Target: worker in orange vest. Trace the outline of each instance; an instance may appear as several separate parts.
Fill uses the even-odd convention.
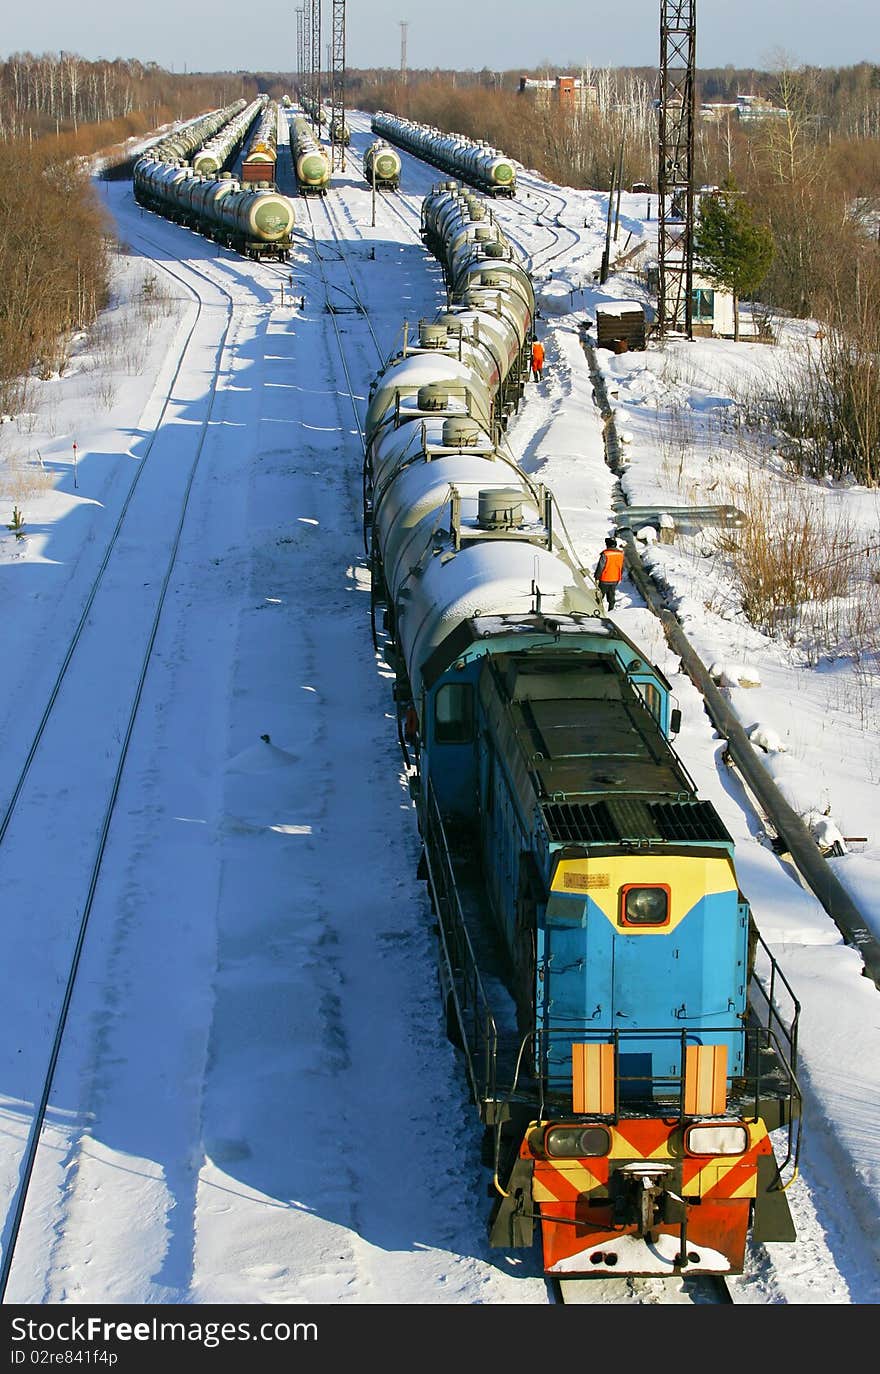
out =
[[[609,536],[605,540],[605,546],[596,565],[595,576],[609,611],[613,609],[617,587],[623,575],[624,553],[618,546],[615,539]]]
[[[417,712],[413,702],[409,702],[404,715],[404,737],[407,745],[413,749],[418,759],[419,747],[419,721]]]
[[[540,382],[544,361],[545,353],[543,344],[539,341],[535,340],[532,345],[531,354],[531,371],[533,380]]]

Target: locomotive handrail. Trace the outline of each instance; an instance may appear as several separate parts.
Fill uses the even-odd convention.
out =
[[[433,789],[429,783],[426,796],[420,810],[423,823],[424,852],[429,887],[438,924],[438,936],[458,1028],[460,1044],[474,1101],[479,1104],[486,1096],[495,1098],[495,1074],[497,1063],[498,1032],[494,1016],[481,979],[477,962],[465,922],[441,816]],[[482,1051],[482,1075],[478,1077],[475,1058]]]
[[[506,1108],[495,1116],[498,1127],[514,1105],[531,1105],[538,1120],[565,1119],[616,1122],[643,1116],[646,1101],[663,1101],[665,1115],[686,1121],[694,1116],[686,1111],[684,1068],[679,1073],[615,1074],[613,1110],[606,1113],[573,1111],[570,1078],[563,1070],[561,1051],[568,1052],[573,1043],[612,1044],[616,1063],[627,1041],[679,1042],[682,1067],[687,1046],[705,1045],[705,1036],[691,1027],[676,1031],[667,1026],[624,1029],[572,1022],[569,1026],[529,1031],[507,1054],[514,1067],[508,1086],[499,1085],[497,1063],[491,1075],[492,1097]],[[781,1123],[787,1126],[788,1138],[786,1158],[776,1165],[776,1189],[785,1189],[797,1174],[801,1142],[802,1096],[800,1086],[778,1036],[769,1027],[735,1025],[713,1027],[712,1036],[741,1038],[746,1043],[753,1070],[726,1076],[730,1101],[724,1113],[711,1113],[712,1117],[738,1118],[746,1115],[743,1108],[748,1101],[754,1121],[761,1119],[768,1100],[786,1101]],[[642,1092],[633,1094],[628,1110],[623,1088],[642,1086]],[[531,1084],[520,1084],[524,1070],[531,1073]],[[792,1176],[783,1184],[783,1174],[788,1170]],[[555,1048],[557,1055],[555,1065],[550,1058]],[[496,1042],[496,1053],[505,1048]]]

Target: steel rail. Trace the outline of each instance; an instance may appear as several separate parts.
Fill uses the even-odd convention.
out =
[[[217,351],[214,371],[209,390],[209,400],[183,494],[179,517],[145,648],[93,859],[87,891],[54,1035],[47,1069],[22,1160],[22,1168],[14,1212],[0,1263],[0,1303],[4,1302],[55,1075],[110,829],[145,682],[171,577],[176,561],[192,488],[210,426],[220,373],[220,366],[233,316],[233,302],[228,291],[196,268],[189,269],[228,297],[227,319]],[[160,416],[164,416],[182,361],[181,357]],[[194,288],[170,269],[156,263],[196,295]],[[98,574],[101,578],[107,561],[106,557]],[[114,542],[119,532],[118,524],[113,536]],[[75,633],[81,634],[82,620]],[[70,652],[65,661],[65,670],[71,656]],[[51,699],[54,703],[59,683]]]

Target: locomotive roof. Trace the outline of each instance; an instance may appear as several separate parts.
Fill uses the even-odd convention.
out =
[[[602,653],[573,653],[541,647],[526,654],[501,655],[492,662],[491,681],[504,706],[498,717],[499,730],[512,736],[537,797],[550,841],[561,844],[678,843],[729,844],[733,842],[711,803],[699,799],[694,786],[635,685],[614,656]]]
[[[509,687],[513,724],[530,758],[543,798],[569,798],[604,794],[680,796],[693,794],[692,786],[663,738],[653,717],[612,660],[599,658],[560,670],[549,655],[544,663],[518,664]]]

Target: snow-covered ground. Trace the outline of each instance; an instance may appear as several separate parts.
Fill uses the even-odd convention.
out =
[[[441,274],[417,239],[420,200],[441,174],[405,155],[401,197],[372,199],[358,168],[370,121],[354,115],[351,157],[326,200],[338,236],[298,197],[293,299],[287,269],[248,262],[135,206],[129,182],[99,186],[120,237],[111,310],[76,346],[64,376],[34,382],[31,408],[0,426],[0,587],[7,646],[0,683],[0,864],[7,951],[1,974],[0,1177],[9,1240],[34,1102],[39,1101],[84,912],[82,954],[7,1292],[11,1303],[544,1304],[549,1300],[537,1255],[491,1251],[485,1238],[487,1173],[461,1067],[443,1033],[429,909],[415,871],[419,844],[397,743],[389,674],[373,651],[361,516],[361,453],[335,332],[339,330],[361,417],[370,381],[402,333],[445,303]],[[614,618],[667,672],[684,715],[676,748],[736,839],[739,882],[802,1005],[800,1051],[805,1120],[800,1176],[788,1192],[799,1240],[754,1249],[734,1290],[738,1303],[872,1303],[880,1300],[880,995],[822,907],[772,849],[691,684],[632,585],[624,582]],[[645,544],[645,557],[790,805],[846,851],[830,862],[879,935],[877,655],[817,657],[814,644],[761,636],[744,618],[714,530]],[[511,449],[554,490],[576,549],[591,568],[614,521],[615,477],[607,466],[581,329],[603,300],[642,298],[632,265],[598,287],[608,199],[551,185],[525,171],[516,198],[493,209],[534,270],[547,363],[508,431]],[[810,331],[790,325],[776,347],[706,339],[599,357],[625,455],[622,491],[633,505],[735,504],[745,476],[785,484],[770,442],[746,444],[733,420],[745,379],[786,363],[786,349]],[[850,485],[809,485],[809,495],[877,546],[877,494]],[[653,238],[644,195],[622,196],[620,253]],[[50,698],[54,707],[32,760],[27,755]],[[24,766],[26,777],[8,825],[3,819]],[[369,315],[351,310],[354,281]],[[5,528],[22,511],[23,536]]]

